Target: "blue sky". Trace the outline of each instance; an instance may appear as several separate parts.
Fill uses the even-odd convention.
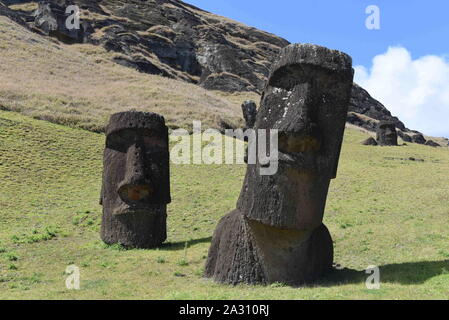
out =
[[[317,0],[313,1],[295,0],[280,0],[276,1],[260,0],[186,0],[186,2],[208,11],[228,17],[254,27],[273,33],[286,39],[291,42],[312,43],[343,51],[351,55],[356,69],[356,81],[367,89],[372,95],[383,103],[410,128],[419,130],[430,135],[449,136],[449,92],[449,76],[445,76],[449,71],[449,0],[443,0]],[[377,5],[380,10],[380,30],[369,30],[364,26],[368,16],[364,10],[370,5]],[[399,84],[393,90],[384,85],[389,82]],[[406,86],[397,83],[403,81],[408,82]],[[427,70],[433,70],[434,74],[426,74]]]
[[[428,54],[449,54],[449,0],[443,0],[339,0],[306,0],[277,0],[187,0],[186,2],[208,11],[242,22],[246,24],[278,35],[291,42],[312,43],[322,45],[349,53],[353,58],[354,65],[369,65],[374,55],[384,52],[390,46],[401,45],[411,51],[414,58]],[[380,16],[381,26],[380,30],[368,30],[365,26],[365,21],[368,16],[364,11],[368,5],[377,5],[380,10]]]

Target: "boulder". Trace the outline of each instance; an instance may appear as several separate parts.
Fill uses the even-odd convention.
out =
[[[363,145],[373,146],[377,146],[378,144],[374,138],[373,137],[369,137],[369,138],[363,141],[362,144]]]
[[[425,144],[425,145],[433,147],[441,147],[441,145],[437,143],[432,140],[427,140]]]
[[[412,142],[414,143],[421,144],[425,144],[426,142],[426,140],[422,134],[418,133],[416,134],[415,134],[410,138],[412,138]]]
[[[407,142],[411,143],[412,141],[412,140],[411,136],[407,134],[400,130],[397,131],[399,137],[405,142]]]

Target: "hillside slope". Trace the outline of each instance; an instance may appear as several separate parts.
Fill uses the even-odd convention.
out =
[[[79,45],[66,45],[50,38],[42,37],[17,24],[6,17],[0,15],[0,109],[18,111],[37,118],[100,132],[111,113],[132,108],[160,113],[164,115],[170,128],[190,128],[193,120],[201,120],[204,126],[218,128],[238,126],[242,124],[240,105],[243,100],[249,98],[258,99],[255,93],[239,93],[231,94],[209,91],[192,84],[155,75],[144,74],[132,69],[110,62],[113,55],[100,47],[87,44]]]
[[[203,279],[202,273],[212,233],[219,219],[234,208],[246,170],[243,165],[171,165],[172,202],[168,207],[168,241],[158,250],[124,250],[119,246],[105,246],[98,237],[102,209],[98,202],[101,184],[103,135],[37,120],[12,112],[0,111],[0,242],[0,299],[310,299],[448,299],[449,275],[448,189],[449,171],[449,155],[447,149],[435,149],[415,144],[403,147],[365,147],[358,143],[367,136],[357,129],[346,129],[338,175],[331,183],[324,221],[332,234],[335,250],[335,261],[347,269],[330,274],[315,287],[296,289],[277,284],[273,286],[225,286]],[[71,264],[78,265],[81,273],[81,290],[66,290],[64,270]],[[366,275],[363,270],[369,265],[381,266],[381,290],[367,290],[365,286]],[[400,160],[414,157],[425,161]]]
[[[159,75],[196,84],[207,89],[229,92],[262,92],[272,62],[281,48],[290,43],[285,39],[205,11],[178,0],[151,0],[147,1],[131,0],[99,0],[95,1],[77,0],[73,1],[53,0],[47,3],[74,3],[80,6],[82,20],[88,23],[92,29],[84,41],[105,49],[110,53],[108,59],[122,65],[147,73]],[[401,121],[395,117],[378,101],[373,98],[364,90],[355,84],[349,109],[351,113],[347,121],[371,131],[375,129],[378,120],[393,120],[399,129],[405,132],[410,132]],[[16,0],[1,0],[15,11],[8,16],[17,20],[17,14],[21,17],[23,25],[26,21],[31,28],[36,31],[33,13],[38,6],[36,1]],[[40,17],[45,20],[45,16]]]

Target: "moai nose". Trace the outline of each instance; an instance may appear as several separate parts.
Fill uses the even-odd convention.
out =
[[[126,202],[143,201],[151,196],[154,190],[150,177],[145,166],[144,157],[144,153],[145,151],[141,143],[136,143],[128,148],[126,162],[126,171],[124,179],[119,185],[118,192],[122,200]]]

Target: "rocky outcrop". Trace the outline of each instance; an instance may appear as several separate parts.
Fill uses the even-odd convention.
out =
[[[432,140],[427,140],[425,144],[425,145],[433,147],[441,147],[441,145]]]
[[[20,13],[10,9],[7,6],[9,3],[5,1],[0,1],[0,16],[5,16],[12,20],[13,21],[23,26],[28,27],[27,22],[26,24],[27,21],[24,15]]]
[[[410,135],[403,132],[399,130],[398,131],[398,136],[405,142],[412,142],[412,139]]]
[[[55,37],[100,45],[114,54],[112,60],[117,63],[146,73],[159,75],[198,84],[207,89],[232,92],[237,91],[247,91],[262,92],[271,65],[278,52],[290,43],[285,39],[208,12],[178,0],[98,0],[94,1],[80,0],[53,0],[44,2],[55,6],[65,7],[72,3],[80,6],[83,30],[76,34],[69,34],[62,32],[61,23],[57,22],[56,29],[49,28],[48,22],[55,12],[47,13],[42,3],[34,16],[30,13],[9,10],[7,15],[23,24],[25,20],[32,27],[36,27],[46,34]],[[376,131],[378,121],[386,120],[393,121],[398,129],[408,133],[406,126],[396,117],[392,116],[385,106],[370,96],[368,92],[354,83],[347,121],[371,131]],[[10,0],[2,0],[5,5],[30,1]],[[0,14],[4,14],[6,7],[0,7]]]
[[[76,11],[71,9],[69,6],[75,4],[71,1],[62,1],[61,5],[56,2],[47,1],[39,2],[38,9],[33,13],[34,19],[34,26],[44,32],[45,35],[52,36],[66,43],[83,43],[88,41],[90,34],[94,31],[89,22],[79,19],[76,23]]]
[[[380,121],[390,121],[394,123],[397,128],[403,131],[407,131],[407,129],[403,123],[396,117],[392,116],[390,111],[382,104],[371,96],[368,92],[358,85],[354,83],[351,96],[349,111],[355,113],[364,115],[366,117]],[[378,123],[352,115],[347,121],[371,131],[375,131]]]
[[[421,144],[425,144],[426,142],[426,140],[422,134],[418,133],[414,134],[411,138],[412,138],[412,142],[414,143]]]

